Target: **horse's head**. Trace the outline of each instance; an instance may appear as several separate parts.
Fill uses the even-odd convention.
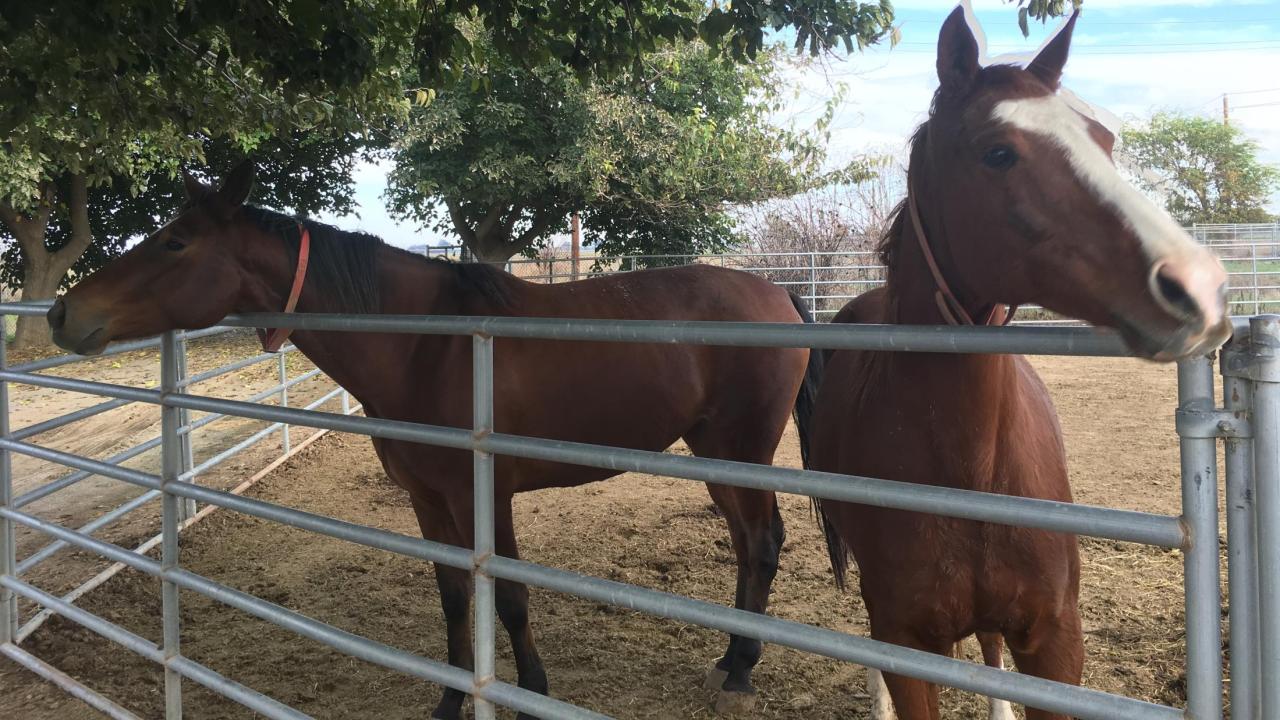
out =
[[[916,195],[929,239],[957,284],[987,303],[1037,303],[1062,314],[1119,330],[1135,352],[1154,359],[1169,360],[1214,349],[1230,335],[1225,296],[1226,275],[1222,265],[1164,212],[1122,178],[1111,159],[1114,137],[1083,105],[1058,92],[1076,15],[1024,69],[1007,65],[979,66],[979,47],[960,7],[945,22],[939,37],[937,67],[940,82],[930,119],[921,129],[912,153],[909,184]]]
[[[82,354],[98,354],[112,341],[146,337],[174,329],[194,329],[212,326],[233,310],[246,291],[245,251],[260,233],[240,215],[252,185],[252,166],[246,163],[232,172],[217,191],[188,176],[183,176],[189,202],[177,216],[120,257],[83,280],[57,300],[47,315],[55,343],[65,349]]]

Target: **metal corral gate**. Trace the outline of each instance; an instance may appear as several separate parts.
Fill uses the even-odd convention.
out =
[[[232,439],[229,448],[215,442],[210,456],[197,463],[192,439],[205,428],[229,416],[214,412],[192,422],[188,410],[182,410],[179,431],[182,441],[181,480],[194,481],[247,450],[279,435],[280,452],[249,478],[242,481],[230,492],[242,493],[275,468],[326,433],[322,429],[295,443],[288,423],[273,423],[245,437]],[[243,399],[251,403],[274,399],[281,406],[288,407],[295,388],[313,379],[328,380],[317,368],[290,378],[286,357],[298,349],[287,344],[277,353],[263,353],[244,358],[189,376],[187,369],[187,342],[241,330],[235,328],[217,327],[179,334],[178,386],[186,389],[271,360],[278,368],[277,383]],[[126,399],[113,399],[32,424],[9,433],[8,440],[27,440],[134,403]],[[94,475],[87,470],[79,470],[10,498],[11,509],[27,508]],[[118,522],[161,497],[159,490],[149,490],[98,516],[78,529],[92,534]],[[110,579],[126,566],[115,562],[62,595],[62,601],[73,602]],[[158,435],[106,457],[104,462],[118,466],[162,447],[163,435]],[[16,563],[16,575],[24,575],[69,546],[65,541],[56,540]],[[40,372],[84,362],[87,358],[70,354],[27,363],[8,370]],[[307,410],[319,408],[339,398],[344,415],[355,411],[345,390],[336,386],[303,406]],[[54,614],[46,608],[18,626],[13,643],[20,644]],[[160,339],[114,344],[103,356],[109,356],[160,347]],[[194,500],[182,503],[180,530],[219,508],[211,504],[196,514]],[[149,552],[162,541],[162,534],[156,534],[132,550],[139,554]]]
[[[546,718],[602,718],[597,713],[515,687],[494,676],[495,622],[493,578],[502,578],[677,620],[1082,718],[1113,719],[1222,718],[1222,700],[1216,438],[1226,438],[1233,718],[1280,718],[1280,361],[1280,315],[1237,322],[1237,336],[1223,358],[1225,409],[1215,407],[1212,358],[1186,360],[1178,367],[1182,513],[1177,517],[750,464],[507,435],[492,428],[493,337],[513,337],[584,341],[650,342],[902,351],[1127,356],[1116,335],[1086,328],[969,328],[453,317],[260,314],[228,317],[224,324],[242,327],[291,327],[306,330],[471,335],[474,341],[474,429],[468,430],[285,408],[185,394],[178,381],[179,334],[163,337],[161,388],[150,390],[0,369],[0,650],[114,717],[133,717],[128,711],[28,654],[15,643],[16,596],[23,596],[164,666],[167,719],[182,716],[181,681],[184,676],[271,718],[299,718],[305,715],[181,655],[178,589],[192,590],[356,657],[474,695],[477,720],[488,720],[500,704]],[[493,454],[649,473],[1180,549],[1184,554],[1188,705],[1186,711],[1053,682],[692,599],[497,556],[493,552]],[[344,540],[473,571],[475,582],[475,668],[473,673],[355,635],[190,572],[179,566],[178,531],[184,503],[207,503]],[[182,481],[182,411],[203,411],[474,451],[475,549],[464,549],[328,518]],[[161,405],[163,472],[157,476],[29,444],[8,428],[8,383],[22,383]],[[161,492],[163,534],[159,561],[33,516],[12,506],[9,455],[15,451]],[[162,579],[163,645],[153,643],[19,579],[12,537],[15,522]],[[0,313],[39,315],[43,308],[0,304]]]

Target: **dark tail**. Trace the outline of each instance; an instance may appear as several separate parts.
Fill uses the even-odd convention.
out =
[[[823,375],[826,354],[824,350],[811,349],[807,368],[796,399],[793,413],[799,437],[802,462],[805,469],[810,469],[810,441],[812,430],[812,416]],[[814,514],[825,537],[830,561],[838,588],[844,589],[849,554],[847,547],[827,519],[820,499],[814,498],[810,500]],[[794,307],[806,324],[815,322],[803,300],[794,293],[789,293]]]

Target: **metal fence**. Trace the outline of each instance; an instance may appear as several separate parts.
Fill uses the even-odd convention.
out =
[[[278,438],[280,450],[276,456],[265,461],[265,467],[231,491],[240,494],[277,465],[323,435],[324,431],[312,434],[296,444],[289,423],[273,423],[233,442],[228,448],[215,445],[209,457],[196,461],[192,439],[211,425],[232,416],[215,412],[193,421],[188,409],[181,409],[176,432],[179,438],[179,478],[192,482],[256,445]],[[273,400],[281,407],[289,407],[290,390],[314,379],[327,380],[317,368],[290,377],[286,359],[297,349],[288,345],[277,354],[264,353],[240,359],[194,375],[187,374],[187,342],[229,333],[234,329],[221,327],[197,332],[182,333],[178,335],[177,385],[182,391],[235,372],[268,362],[277,365],[277,384],[245,398],[246,403]],[[8,440],[27,441],[58,429],[133,404],[133,399],[116,398],[10,431],[7,395],[3,423]],[[162,494],[154,489],[142,493],[78,528],[80,533],[93,533],[116,524],[155,502]],[[27,507],[76,485],[96,474],[88,470],[81,469],[9,499],[9,508],[16,509]],[[14,565],[15,576],[30,575],[31,571],[70,545],[64,540],[55,540]],[[61,601],[71,604],[118,573],[125,566],[116,562],[60,596]],[[164,446],[163,433],[110,456],[103,461],[117,467]],[[84,357],[62,356],[5,369],[16,372],[36,373],[84,362]],[[47,607],[13,629],[13,643],[22,643],[54,613]],[[303,407],[313,409],[339,399],[344,413],[353,412],[348,394],[336,386]],[[199,520],[215,508],[211,505],[198,514],[192,501],[185,501],[179,508],[178,519],[183,528]],[[114,345],[106,355],[117,355],[160,346],[159,340]],[[134,553],[145,554],[163,541],[163,535],[158,533],[133,549]]]
[[[514,258],[502,266],[517,276],[533,282],[555,283],[598,274],[611,274],[647,267],[706,264],[733,268],[759,274],[802,297],[818,320],[829,320],[852,298],[885,282],[885,268],[872,250],[851,250],[707,254],[629,255],[612,258],[585,256],[576,265],[565,250],[551,250],[536,258]],[[1229,302],[1234,313],[1254,315],[1280,311],[1280,223],[1195,225],[1186,230],[1201,243],[1207,245],[1222,259],[1229,273]],[[1077,324],[1031,305],[1021,307],[1016,324]],[[425,255],[458,258],[461,246],[426,246]]]
[[[498,705],[546,718],[601,718],[594,712],[518,688],[495,677],[494,579],[498,577],[1082,718],[1222,718],[1223,656],[1220,634],[1217,438],[1227,438],[1227,473],[1233,718],[1248,720],[1280,715],[1280,453],[1280,317],[1238,323],[1236,338],[1223,357],[1224,409],[1216,406],[1212,360],[1198,357],[1179,364],[1177,424],[1181,450],[1182,513],[1172,516],[911,484],[892,481],[509,435],[492,426],[494,337],[611,342],[649,342],[894,351],[1125,356],[1127,352],[1115,334],[1079,327],[971,328],[575,320],[486,317],[364,316],[267,314],[226,318],[225,324],[329,331],[469,335],[473,338],[474,428],[450,428],[205,397],[182,392],[180,334],[163,337],[161,385],[156,390],[41,375],[28,367],[0,368],[0,651],[116,718],[134,717],[128,711],[21,649],[16,597],[27,598],[160,664],[165,668],[166,718],[182,716],[182,678],[197,682],[270,718],[299,718],[303,714],[182,655],[177,589],[191,590],[369,662],[470,693],[479,720],[492,718]],[[494,555],[493,458],[495,454],[632,471],[1180,549],[1184,556],[1188,707],[1179,709],[1035,678],[851,635]],[[347,632],[188,571],[179,564],[178,537],[185,503],[205,503],[363,545],[471,571],[475,579],[475,671],[467,671]],[[190,482],[183,469],[182,411],[201,411],[474,451],[475,548],[460,548],[303,512]],[[41,447],[8,428],[8,384],[21,383],[159,405],[163,416],[163,469],[158,475]],[[10,453],[29,455],[138,486],[163,498],[160,560],[26,513],[10,494]],[[22,580],[12,538],[16,524],[162,579],[163,644],[155,644]],[[42,309],[0,304],[0,313],[38,314]]]
[[[1280,312],[1280,223],[1230,224],[1196,225],[1188,229],[1196,239],[1210,248],[1221,258],[1228,271],[1231,291],[1229,299],[1234,310],[1240,313],[1256,314]]]

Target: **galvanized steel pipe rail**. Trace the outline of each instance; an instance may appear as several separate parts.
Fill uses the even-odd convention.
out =
[[[0,380],[110,396],[114,394],[137,401],[384,438],[625,471],[633,471],[750,488],[769,489],[828,499],[1032,528],[1073,533],[1172,548],[1184,546],[1185,530],[1178,518],[1149,513],[829,473],[495,433],[478,434],[461,429],[374,418],[364,418],[191,395],[165,395],[159,391],[87,381],[0,371]]]
[[[679,620],[893,672],[902,672],[933,681],[1085,718],[1174,719],[1183,715],[1174,709],[1032,677],[1012,688],[1004,671],[868,639],[741,611],[658,591],[644,589],[484,553],[482,559],[461,548],[365,527],[195,485],[181,485],[171,488],[175,494],[348,541],[464,569],[479,567],[486,576],[508,579],[664,617]],[[153,559],[137,560],[129,551],[22,513],[0,510],[0,515],[40,529],[70,543],[153,574],[165,576]],[[66,453],[14,442],[7,449],[77,466],[147,488],[160,488],[162,480],[155,475],[110,467]],[[183,586],[220,601],[235,591],[200,577],[198,583]],[[333,645],[332,638],[323,631],[306,636]],[[180,570],[190,583],[195,576]]]

